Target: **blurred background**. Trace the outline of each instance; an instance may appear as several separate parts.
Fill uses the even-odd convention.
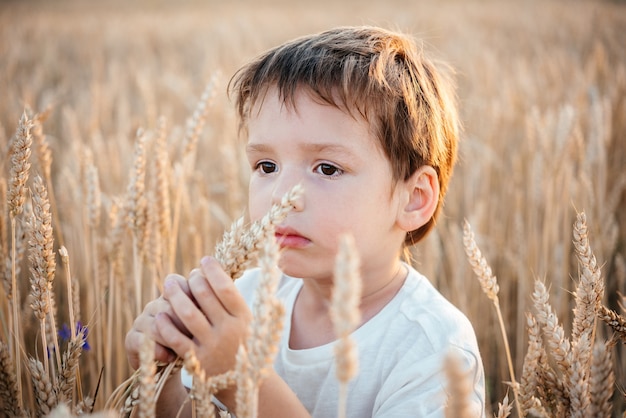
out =
[[[238,67],[264,50],[294,37],[340,25],[376,25],[408,32],[420,39],[428,53],[454,67],[463,129],[459,161],[437,229],[414,249],[415,265],[470,318],[476,329],[486,371],[490,409],[504,398],[510,376],[493,306],[482,292],[465,256],[462,238],[463,220],[468,220],[500,286],[500,301],[517,375],[521,374],[527,340],[525,312],[533,312],[531,297],[535,279],[543,280],[550,289],[550,301],[568,334],[570,330],[574,291],[580,273],[572,245],[572,226],[578,210],[586,212],[591,244],[606,283],[605,303],[620,313],[626,286],[626,3],[607,1],[417,0],[363,1],[78,1],[53,1],[5,1],[0,3],[0,168],[4,181],[9,177],[9,142],[24,111],[46,115],[41,128],[52,155],[50,186],[54,193],[55,249],[64,244],[69,251],[73,275],[80,285],[82,321],[101,332],[90,332],[91,350],[83,354],[85,392],[93,392],[100,369],[105,365],[102,400],[130,374],[123,351],[123,337],[135,314],[134,299],[129,283],[139,274],[144,282],[144,302],[150,298],[150,286],[169,271],[186,272],[195,266],[201,255],[211,253],[226,226],[245,211],[247,172],[231,100],[226,95],[227,81]],[[168,236],[159,236],[164,248],[156,255],[154,237],[143,251],[140,271],[132,257],[132,232],[119,226],[119,215],[132,177],[134,149],[139,128],[164,137],[168,201],[172,223]],[[614,352],[616,380],[615,411],[623,410],[626,360],[619,345]],[[192,148],[186,131],[199,102],[206,103],[203,128]],[[58,267],[58,322],[68,321],[63,303],[66,274]],[[160,177],[151,164],[158,156],[156,145],[147,146],[147,189]],[[89,199],[88,166],[97,171],[100,198],[95,207]],[[25,340],[38,331],[25,303]],[[20,286],[25,299],[29,289],[26,266]],[[6,233],[2,238],[4,255],[11,243]],[[608,329],[600,327],[601,339],[610,336]],[[101,285],[100,300],[90,289]],[[10,333],[3,322],[2,339]],[[208,85],[209,99],[200,100]],[[40,170],[34,153],[33,171]]]

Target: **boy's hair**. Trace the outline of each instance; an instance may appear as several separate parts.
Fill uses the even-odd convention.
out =
[[[269,50],[239,70],[229,82],[229,92],[234,95],[242,129],[246,128],[250,111],[258,100],[262,100],[269,87],[277,87],[281,98],[286,105],[293,105],[296,91],[304,87],[315,98],[352,114],[358,113],[369,123],[391,165],[395,182],[408,179],[421,165],[430,165],[436,170],[440,186],[440,194],[434,215],[425,225],[407,234],[405,244],[410,245],[419,241],[432,229],[439,214],[456,159],[459,125],[453,86],[407,35],[373,27],[340,27],[317,34],[301,37]]]

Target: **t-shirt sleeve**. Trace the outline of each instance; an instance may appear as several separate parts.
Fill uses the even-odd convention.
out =
[[[448,390],[449,384],[443,364],[449,354],[458,359],[459,372],[467,377],[468,391],[466,398],[466,406],[467,416],[478,417],[485,417],[484,392],[484,374],[481,361],[470,351],[457,346],[450,346],[447,351],[434,353],[424,358],[414,358],[410,355],[405,356],[397,365],[391,374],[392,378],[388,379],[383,384],[377,398],[373,415],[374,418],[394,418],[413,417],[427,418],[444,417],[446,406],[450,400],[451,395]]]

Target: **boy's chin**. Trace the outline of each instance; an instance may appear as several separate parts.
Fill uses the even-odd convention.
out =
[[[282,273],[290,277],[297,278],[332,277],[333,271],[330,265],[328,269],[322,268],[319,262],[314,265],[304,262],[301,259],[299,262],[290,257],[286,260],[284,260],[285,254],[282,254],[278,266]]]

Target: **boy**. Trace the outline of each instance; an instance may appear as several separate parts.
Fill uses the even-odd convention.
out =
[[[269,51],[237,72],[230,85],[247,139],[246,153],[252,170],[249,188],[249,216],[257,220],[294,185],[300,182],[305,192],[276,232],[281,249],[279,266],[284,274],[278,293],[286,308],[283,336],[273,369],[259,386],[259,417],[330,417],[335,415],[338,386],[334,373],[332,344],[335,338],[328,310],[338,238],[345,231],[353,235],[361,261],[362,290],[360,327],[353,333],[359,352],[359,372],[348,388],[347,412],[350,417],[442,417],[447,400],[443,364],[446,354],[456,354],[474,382],[470,400],[473,416],[484,416],[484,379],[482,365],[473,329],[467,318],[442,297],[422,275],[400,259],[404,246],[420,241],[433,226],[440,211],[456,157],[458,131],[456,107],[449,84],[406,36],[373,27],[344,27],[297,39]],[[205,257],[187,281],[179,276],[168,276],[162,297],[148,304],[126,337],[130,365],[137,368],[140,334],[146,334],[157,342],[156,358],[167,362],[193,348],[208,375],[233,369],[238,343],[243,340],[251,315],[249,308],[259,273],[252,269],[233,284],[214,259]],[[179,378],[169,379],[156,408],[162,416],[175,416],[187,393]],[[234,408],[234,387],[216,396],[229,408]]]

